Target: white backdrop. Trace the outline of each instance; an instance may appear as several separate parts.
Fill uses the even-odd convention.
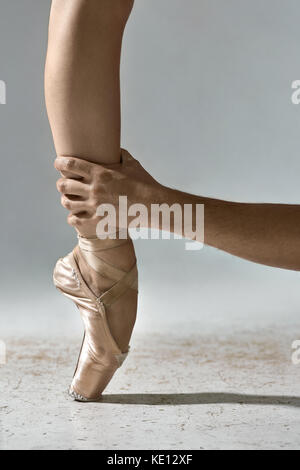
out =
[[[122,91],[123,143],[162,183],[187,191],[210,196],[239,200],[298,203],[300,162],[299,153],[300,106],[291,104],[291,83],[299,78],[300,5],[298,0],[200,0],[137,0],[125,34],[122,63]],[[76,238],[65,222],[66,214],[60,206],[55,187],[56,174],[53,168],[54,150],[45,111],[43,92],[43,73],[50,2],[31,0],[0,0],[0,79],[7,83],[7,105],[0,105],[1,199],[1,313],[1,333],[60,332],[68,334],[79,328],[72,306],[55,293],[51,283],[52,268],[57,258],[71,250]],[[181,242],[137,242],[141,282],[140,316],[137,328],[142,330],[177,329],[198,322],[201,329],[218,327],[220,334],[227,328],[281,324],[299,316],[298,274],[253,265],[207,248],[202,252],[185,252]]]

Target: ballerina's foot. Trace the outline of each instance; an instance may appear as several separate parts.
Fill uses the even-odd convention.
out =
[[[76,304],[79,309],[84,325],[85,334],[78,362],[70,390],[70,395],[77,400],[84,401],[98,401],[103,391],[125,359],[129,350],[129,342],[135,321],[136,313],[137,285],[137,270],[135,262],[127,271],[111,264],[112,260],[108,253],[128,246],[129,241],[89,239],[79,237],[79,243],[73,252],[58,261],[54,271],[54,283],[59,290]]]
[[[127,352],[132,332],[136,321],[137,301],[137,291],[130,289],[120,298],[116,300],[112,306],[107,307],[107,321],[112,335],[122,352]],[[104,262],[120,271],[122,276],[122,271],[125,273],[135,265],[136,261],[133,245],[131,241],[115,248],[99,251],[99,255]],[[84,253],[81,249],[77,251],[78,257],[78,266],[83,278],[94,294],[98,297],[113,286],[116,280],[109,279],[98,272],[89,265]]]

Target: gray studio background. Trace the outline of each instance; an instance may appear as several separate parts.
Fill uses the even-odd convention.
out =
[[[291,103],[291,82],[300,78],[300,2],[296,0],[137,0],[125,34],[122,62],[122,144],[130,150],[158,180],[185,191],[217,197],[245,201],[300,203],[299,175],[300,107]],[[0,105],[1,215],[0,336],[16,334],[74,334],[81,329],[75,308],[56,293],[51,282],[52,269],[57,258],[70,251],[77,240],[66,222],[66,213],[60,206],[55,187],[56,174],[53,168],[54,151],[44,105],[43,76],[50,0],[0,0],[0,79],[7,83],[7,105]],[[207,248],[201,252],[185,252],[183,242],[139,241],[136,245],[139,258],[141,298],[137,331],[158,331],[165,328],[183,332],[192,323],[195,331],[217,329],[219,333],[244,327],[281,326],[300,315],[299,274],[257,266]]]

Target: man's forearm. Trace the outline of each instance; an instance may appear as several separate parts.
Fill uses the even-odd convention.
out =
[[[196,210],[196,204],[204,204],[204,223],[205,243],[208,245],[245,259],[258,263],[287,269],[300,270],[300,205],[294,205],[236,203],[202,197],[185,193],[162,186],[157,193],[155,203],[166,203],[170,206],[179,203],[184,214],[184,204],[192,204],[194,225],[192,230],[195,230]],[[177,228],[171,223],[171,231]]]
[[[184,205],[191,205],[193,214],[192,231],[196,232],[196,212],[197,204],[204,204],[204,241],[208,245],[245,259],[261,264],[300,271],[300,205],[266,204],[254,204],[230,202],[193,195],[165,187],[155,181],[129,153],[123,150],[122,157],[122,165],[110,169],[84,161],[85,169],[89,175],[90,180],[87,184],[81,183],[82,187],[79,193],[78,188],[78,182],[65,181],[65,193],[80,196],[85,190],[87,204],[96,212],[98,205],[104,202],[118,206],[118,195],[127,195],[129,206],[136,203],[144,205],[148,210],[148,220],[144,221],[144,226],[167,230],[177,233],[178,228],[181,235],[190,236],[183,230],[184,223],[177,225],[171,217],[171,224],[167,223],[164,227],[162,218],[157,220],[151,218],[152,204],[158,205],[165,204],[168,211],[175,203],[179,205],[180,212],[184,215]],[[78,174],[80,177],[82,161],[72,158],[73,170],[75,175],[79,164]],[[56,163],[56,168],[60,171],[66,170],[66,159],[59,159]]]

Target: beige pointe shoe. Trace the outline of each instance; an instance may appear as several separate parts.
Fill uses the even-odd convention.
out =
[[[136,265],[127,273],[107,263],[98,257],[98,252],[116,247],[128,242],[127,240],[113,240],[109,239],[103,240],[96,239],[90,240],[79,237],[79,244],[73,252],[58,261],[55,268],[53,278],[55,286],[66,296],[75,302],[80,311],[84,326],[85,332],[82,347],[69,393],[75,400],[87,402],[100,400],[102,393],[112,378],[117,369],[122,365],[128,354],[122,353],[111,334],[106,316],[106,307],[110,306],[129,289],[137,290],[137,269]],[[86,263],[101,275],[115,282],[112,287],[99,297],[96,297],[82,277],[78,265],[78,249],[83,253]]]

